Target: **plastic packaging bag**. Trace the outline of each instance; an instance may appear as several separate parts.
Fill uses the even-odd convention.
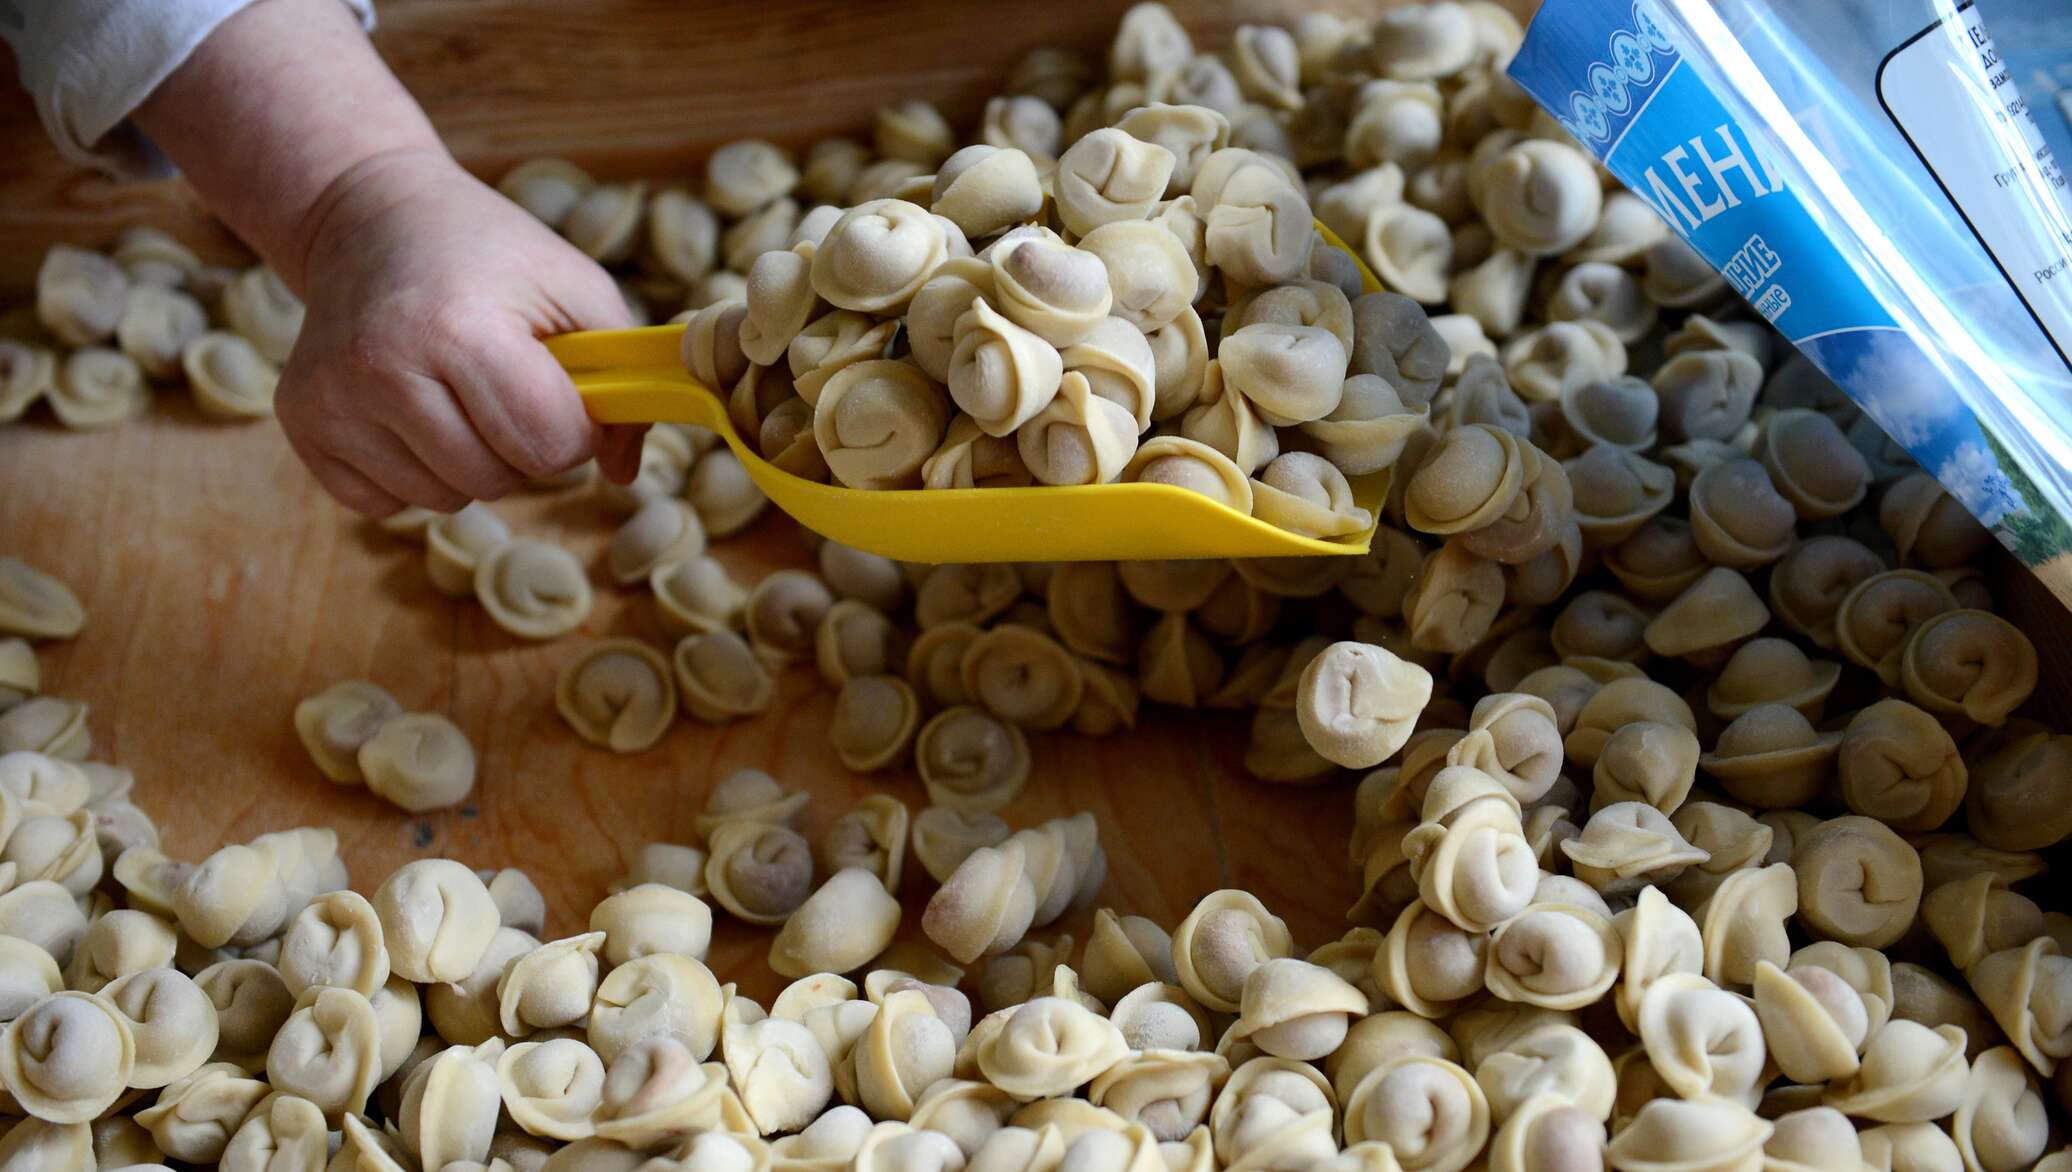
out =
[[[2028,111],[1974,4],[1924,0],[1546,0],[1508,72],[1723,275],[1730,286],[1836,383],[2067,603],[2072,606],[2072,228],[2066,178]]]
[[[2015,82],[2032,104],[2031,111],[2060,167],[2072,167],[2072,10],[2061,0],[1981,0],[1982,10],[2011,69]]]

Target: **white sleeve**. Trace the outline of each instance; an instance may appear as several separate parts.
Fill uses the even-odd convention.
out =
[[[66,158],[125,177],[157,177],[172,173],[161,153],[128,123],[129,115],[224,21],[255,0],[0,0],[0,40],[6,41],[17,60],[21,83],[31,94],[48,133]],[[371,29],[373,22],[372,0],[341,0]]]

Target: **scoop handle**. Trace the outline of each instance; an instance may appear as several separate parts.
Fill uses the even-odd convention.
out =
[[[690,376],[681,361],[682,324],[623,330],[577,332],[548,338],[543,341],[552,356],[568,371],[591,417],[602,423],[666,422],[694,424],[724,432],[732,429],[721,394]]]
[[[713,390],[682,372],[667,375],[613,371],[573,373],[571,377],[591,418],[601,423],[674,423],[698,425],[715,431],[730,432],[732,427],[724,404]]]
[[[543,343],[551,355],[569,372],[620,370],[682,369],[683,323],[627,329],[578,331],[544,338]]]

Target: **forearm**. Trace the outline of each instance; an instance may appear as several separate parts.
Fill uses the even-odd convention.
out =
[[[413,99],[384,65],[348,11],[335,0],[260,0],[224,22],[134,113],[133,120],[181,170],[214,212],[263,256],[299,294],[304,290],[309,247],[337,194],[358,177],[403,156],[445,156],[437,135]]]

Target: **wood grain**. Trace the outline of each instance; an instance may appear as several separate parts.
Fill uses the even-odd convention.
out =
[[[170,391],[147,418],[108,433],[74,434],[43,423],[0,429],[0,547],[62,577],[84,600],[90,619],[81,637],[40,647],[46,692],[88,701],[95,756],[137,772],[136,800],[159,822],[169,854],[190,859],[269,829],[308,824],[335,827],[356,883],[369,888],[401,862],[430,855],[528,870],[549,898],[552,933],[569,934],[646,841],[694,842],[690,826],[712,783],[740,766],[760,767],[813,794],[802,825],[810,838],[866,792],[889,791],[919,810],[927,799],[909,770],[854,777],[837,762],[824,736],[833,696],[809,667],[787,672],[770,714],[717,729],[682,719],[654,750],[624,758],[581,744],[551,708],[557,669],[594,636],[624,634],[669,646],[646,594],[598,583],[598,607],[579,634],[541,646],[505,635],[474,602],[439,595],[424,576],[422,550],[351,516],[317,491],[272,424],[214,425]],[[1098,740],[1056,733],[1034,738],[1035,778],[1005,816],[1017,826],[1084,809],[1094,812],[1112,863],[1101,903],[1172,925],[1205,892],[1232,885],[1257,892],[1308,948],[1340,935],[1355,885],[1345,866],[1350,787],[1279,788],[1252,781],[1239,766],[1244,728],[1224,717],[1152,710],[1135,735]],[[461,809],[419,817],[320,778],[291,730],[294,703],[344,677],[377,680],[411,708],[446,713],[479,751],[479,787]],[[563,542],[594,566],[617,517],[581,491],[516,498],[496,506],[518,532]],[[811,564],[794,526],[774,513],[713,550],[745,583],[779,567]],[[761,964],[770,934],[722,919],[712,956],[715,970],[765,998],[779,983]],[[2064,624],[2050,594],[2003,557],[1994,572],[2011,616],[2032,632]],[[2047,682],[2072,680],[2058,641],[2038,637]],[[2072,724],[2063,688],[2045,685],[2035,705],[2056,724]],[[931,885],[913,865],[904,891],[910,933]],[[1084,912],[1055,927],[1085,941]]]
[[[848,3],[831,0],[735,0],[693,4],[658,0],[382,0],[374,41],[465,165],[492,178],[528,156],[562,154],[605,176],[642,177],[692,173],[717,144],[753,135],[800,147],[831,133],[867,133],[871,110],[902,97],[934,99],[960,127],[974,122],[985,98],[997,92],[1014,57],[1040,43],[1101,51],[1128,0],[1053,3],[1045,0],[911,0]],[[65,163],[46,142],[26,94],[0,84],[0,295],[29,287],[42,252],[53,242],[104,243],[132,223],[164,226],[215,258],[234,256],[238,250],[178,183],[120,185]],[[1204,44],[1223,44],[1231,27],[1247,21],[1287,21],[1316,8],[1371,15],[1383,0],[1188,0],[1174,5]],[[1528,12],[1538,0],[1508,0],[1512,8]],[[0,49],[0,75],[13,76],[6,53]]]
[[[522,865],[540,882],[554,912],[550,931],[571,932],[642,842],[685,841],[710,783],[741,765],[762,767],[813,793],[808,833],[875,788],[923,804],[913,776],[854,778],[836,763],[823,735],[833,698],[806,670],[790,673],[768,717],[715,730],[683,721],[654,751],[623,759],[581,745],[550,707],[555,670],[589,635],[628,633],[664,644],[649,601],[605,587],[584,634],[542,648],[510,639],[474,605],[431,590],[418,551],[349,518],[314,488],[272,426],[208,424],[176,394],[145,420],[104,435],[72,435],[46,425],[0,429],[0,546],[70,581],[94,616],[83,638],[43,649],[48,689],[89,701],[97,755],[135,768],[141,804],[161,821],[168,851],[187,858],[267,829],[307,823],[335,826],[354,875],[365,886],[409,858],[438,853],[483,866]],[[466,166],[493,177],[524,157],[561,153],[608,177],[692,174],[715,145],[751,134],[800,147],[829,133],[867,133],[871,109],[899,98],[924,96],[967,125],[1018,54],[1039,43],[1100,51],[1126,1],[931,0],[849,5],[822,0],[684,5],[666,0],[385,0],[375,41]],[[1104,902],[1172,924],[1203,894],[1242,876],[1264,884],[1295,868],[1273,899],[1306,945],[1336,937],[1352,883],[1344,868],[1343,793],[1304,794],[1290,812],[1236,768],[1243,729],[1157,713],[1130,739],[1038,738],[1036,779],[1008,814],[1018,825],[1085,808],[1097,813],[1112,861]],[[25,94],[0,88],[0,299],[22,296],[50,243],[102,244],[133,223],[162,226],[216,260],[243,255],[179,183],[121,184],[62,162],[46,142]],[[410,706],[447,713],[479,750],[481,783],[468,806],[429,818],[403,815],[365,793],[326,784],[307,762],[289,723],[297,699],[348,676],[379,680]],[[613,522],[592,503],[563,495],[500,506],[520,531],[550,536],[593,558]],[[789,524],[773,517],[718,551],[746,580],[806,556]],[[1198,0],[1178,7],[1207,44],[1245,20],[1284,20],[1315,6],[1294,0]],[[715,941],[714,967],[767,997],[775,983],[760,962],[769,934],[724,924]],[[1221,831],[1235,831],[1248,860],[1233,867]],[[914,866],[906,894],[917,912],[927,884]],[[1084,912],[1057,927],[1085,939]],[[1377,0],[1325,5],[1370,14]]]
[[[146,419],[106,434],[74,435],[44,424],[0,429],[0,549],[58,573],[80,593],[92,616],[81,638],[41,648],[48,690],[89,701],[96,756],[135,768],[139,802],[161,822],[169,852],[186,858],[269,829],[309,823],[336,827],[355,880],[366,887],[407,859],[438,854],[481,866],[524,866],[553,908],[549,932],[570,933],[642,842],[685,841],[710,784],[738,766],[763,767],[815,795],[805,820],[810,835],[863,794],[882,788],[919,807],[924,795],[912,775],[854,778],[836,763],[823,735],[833,698],[807,669],[792,671],[766,718],[714,729],[682,720],[655,750],[623,758],[581,745],[551,709],[556,669],[591,636],[628,633],[664,644],[648,598],[605,586],[584,633],[543,647],[510,639],[474,605],[432,591],[418,550],[350,517],[318,493],[271,424],[212,425],[172,394]],[[1015,55],[1034,43],[1100,44],[1124,0],[1058,6],[1034,0],[676,4],[660,0],[387,0],[378,42],[465,162],[488,175],[536,153],[562,152],[607,175],[687,172],[716,143],[751,133],[794,143],[863,128],[870,107],[898,96],[928,96],[966,120]],[[1017,825],[1084,808],[1096,813],[1112,863],[1102,902],[1172,925],[1205,892],[1230,884],[1258,891],[1308,948],[1340,935],[1355,885],[1345,866],[1349,788],[1279,789],[1248,780],[1237,765],[1245,731],[1228,720],[1159,712],[1130,738],[1038,737],[1036,779],[1007,814]],[[289,713],[301,697],[348,676],[376,679],[413,707],[447,713],[479,750],[480,785],[462,809],[419,818],[320,779],[293,735]],[[43,141],[25,98],[0,91],[0,295],[25,289],[47,244],[103,242],[128,223],[158,223],[220,257],[234,249],[177,184],[121,186],[64,165]],[[518,531],[555,538],[593,561],[615,519],[578,493],[500,504]],[[772,516],[715,551],[745,580],[806,558],[790,524]],[[778,985],[761,963],[770,933],[721,922],[713,967],[763,998]],[[2063,615],[2040,587],[1995,558],[2009,613],[2033,633],[2062,629]],[[1203,31],[1310,7],[1296,0],[1199,0],[1182,7]],[[2071,652],[2039,634],[2049,681],[2072,682]],[[925,876],[910,866],[905,895],[912,912],[926,896]],[[2072,713],[2062,686],[2039,697],[2060,720]],[[1084,912],[1053,929],[1086,938]]]
[[[22,557],[69,582],[90,612],[83,635],[39,648],[47,692],[88,701],[95,756],[135,770],[138,803],[159,822],[169,854],[195,859],[222,843],[297,824],[334,826],[356,883],[367,889],[408,859],[437,855],[484,867],[523,866],[549,899],[551,933],[570,934],[644,842],[693,842],[692,823],[712,783],[739,767],[760,767],[814,794],[801,826],[810,838],[863,794],[890,791],[918,811],[927,798],[909,769],[858,778],[838,764],[824,736],[833,695],[808,666],[786,672],[771,713],[717,729],[682,718],[654,750],[622,758],[582,744],[552,710],[557,669],[595,636],[627,635],[669,647],[646,591],[622,591],[594,571],[599,605],[580,633],[543,646],[509,637],[474,603],[437,594],[424,575],[422,550],[349,515],[318,492],[271,422],[228,426],[203,420],[178,392],[167,392],[147,418],[108,433],[78,434],[43,423],[0,429],[0,552]],[[1255,891],[1309,948],[1340,935],[1356,886],[1345,864],[1351,790],[1342,782],[1306,789],[1253,782],[1240,767],[1245,729],[1225,716],[1151,710],[1135,735],[1097,740],[1058,733],[1034,737],[1035,777],[1006,815],[1016,826],[1086,809],[1095,813],[1112,865],[1100,903],[1173,925],[1203,893],[1229,885]],[[448,714],[479,752],[478,789],[461,809],[408,816],[361,790],[328,784],[311,765],[290,725],[296,701],[344,677],[377,680],[411,708]],[[580,490],[515,498],[496,506],[518,532],[562,542],[594,566],[618,516]],[[793,524],[773,513],[713,551],[743,581],[811,561]],[[781,984],[762,964],[770,933],[722,918],[712,954],[715,971],[765,998]],[[1995,569],[2011,615],[2033,632],[2064,623],[2050,594],[2003,557]],[[932,885],[910,864],[905,894],[910,935]],[[2062,688],[2044,687],[2036,706],[2061,727],[2070,722]],[[2072,681],[2061,647],[2041,637],[2046,680]],[[1054,927],[1084,941],[1090,917],[1083,912]]]
[[[623,758],[582,744],[552,710],[557,669],[594,636],[623,633],[668,646],[646,591],[622,592],[596,572],[599,605],[581,633],[541,646],[505,635],[476,604],[435,593],[424,574],[421,550],[349,515],[319,493],[272,424],[212,425],[171,391],[147,418],[108,433],[76,434],[43,423],[0,430],[0,547],[67,580],[90,612],[83,635],[39,648],[47,692],[88,701],[95,757],[131,766],[139,777],[135,800],[159,822],[169,854],[187,859],[269,829],[306,824],[336,827],[354,879],[365,889],[408,859],[436,854],[480,866],[523,866],[539,883],[553,911],[550,932],[571,933],[644,842],[686,841],[710,784],[738,767],[759,766],[815,795],[802,824],[810,838],[864,793],[890,791],[918,810],[926,797],[910,770],[857,778],[838,765],[824,735],[833,696],[809,666],[785,673],[776,706],[765,717],[714,729],[682,718],[656,749]],[[1036,777],[1006,815],[1017,826],[1084,809],[1096,813],[1112,864],[1102,903],[1174,924],[1200,895],[1232,879],[1217,827],[1273,814],[1290,862],[1260,857],[1241,870],[1255,880],[1294,864],[1272,898],[1306,944],[1333,938],[1352,883],[1343,866],[1345,790],[1319,795],[1291,820],[1278,795],[1238,775],[1236,738],[1180,713],[1155,713],[1138,736],[1099,741],[1057,734],[1035,738]],[[300,698],[349,676],[379,681],[410,707],[449,715],[479,751],[479,786],[463,808],[426,816],[406,815],[361,790],[330,785],[314,770],[291,729],[291,710]],[[618,517],[582,491],[522,497],[496,506],[518,532],[563,542],[593,566]],[[794,525],[773,513],[713,550],[745,582],[781,566],[811,564]],[[779,984],[761,962],[771,933],[723,921],[712,957],[716,971],[767,998]],[[914,865],[907,886],[910,931],[931,885]],[[1083,912],[1056,927],[1084,940],[1090,916]]]

